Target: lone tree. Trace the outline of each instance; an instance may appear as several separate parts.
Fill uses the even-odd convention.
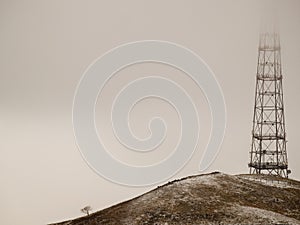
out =
[[[90,214],[91,209],[92,210],[91,206],[87,206],[81,209],[81,211],[82,213],[87,214],[88,217]]]

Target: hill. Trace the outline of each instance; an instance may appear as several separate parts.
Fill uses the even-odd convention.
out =
[[[162,225],[191,224],[295,224],[300,225],[300,182],[294,180],[265,175],[229,175],[217,172],[214,173],[192,176],[170,182],[138,197],[94,213],[89,216],[82,217],[64,222],[52,224],[53,225],[101,225],[99,224],[114,225],[126,224],[131,225],[150,224]]]

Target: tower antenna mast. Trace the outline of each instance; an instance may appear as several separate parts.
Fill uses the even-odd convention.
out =
[[[255,102],[253,119],[252,142],[250,153],[250,162],[248,165],[250,169],[250,174],[269,174],[276,175],[287,178],[289,173],[291,172],[288,168],[286,145],[286,136],[284,110],[282,78],[281,56],[280,47],[279,34],[275,32],[271,33],[261,33],[259,42],[256,81]]]

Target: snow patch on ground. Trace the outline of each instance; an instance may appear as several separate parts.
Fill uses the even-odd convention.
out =
[[[210,175],[205,175],[201,176],[193,177],[189,179],[182,180],[180,183],[182,184],[186,184],[191,185],[200,184],[212,186],[220,186],[218,182],[216,181],[216,177],[218,177],[222,175],[223,174],[208,174]]]
[[[241,216],[246,217],[244,216],[251,218],[263,218],[269,220],[273,223],[277,224],[281,224],[298,225],[300,221],[296,219],[292,218],[286,216],[275,212],[252,207],[248,206],[244,206],[236,205],[231,208],[231,210]]]
[[[258,182],[264,185],[276,187],[281,188],[289,188],[300,189],[300,187],[292,184],[293,183],[288,180],[278,180],[270,178],[268,179],[260,177],[250,176],[246,175],[241,177],[244,179],[246,179],[252,181]]]

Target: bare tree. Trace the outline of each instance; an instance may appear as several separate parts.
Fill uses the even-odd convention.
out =
[[[82,213],[87,214],[88,217],[90,214],[91,209],[92,210],[91,206],[87,206],[81,209],[81,211]]]

